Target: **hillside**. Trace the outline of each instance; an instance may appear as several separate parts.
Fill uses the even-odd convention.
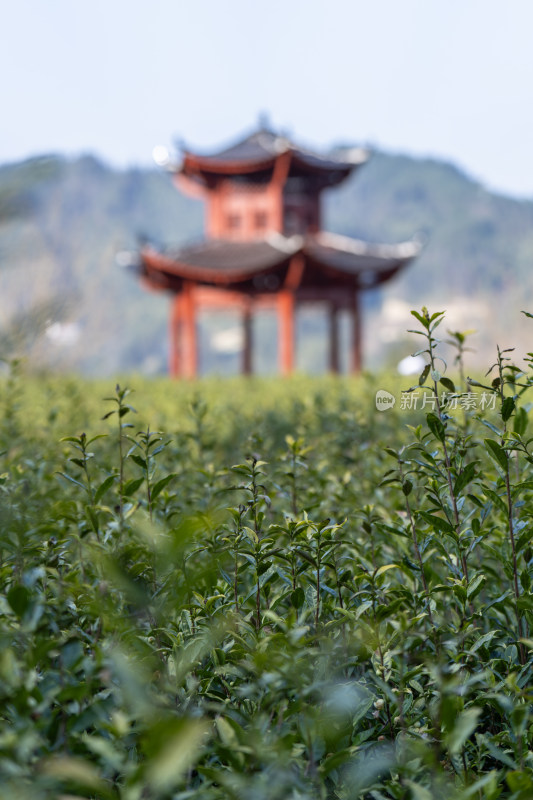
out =
[[[3,299],[0,315],[0,346],[4,354],[25,353],[35,366],[50,366],[102,375],[133,370],[154,373],[166,370],[167,297],[144,292],[132,274],[116,265],[116,252],[136,247],[142,237],[163,244],[176,244],[202,236],[203,206],[178,194],[167,175],[155,170],[115,170],[90,156],[69,160],[51,155],[0,168],[0,289]],[[399,241],[421,232],[428,240],[422,255],[406,273],[377,296],[366,297],[367,362],[370,366],[391,362],[409,352],[410,345],[403,332],[410,324],[408,309],[421,304],[448,309],[447,323],[454,327],[475,327],[480,331],[473,344],[480,351],[491,350],[495,344],[525,346],[525,332],[519,310],[533,306],[529,272],[533,257],[533,203],[492,194],[452,165],[437,161],[378,152],[349,182],[326,198],[327,229],[372,241]],[[325,319],[317,311],[302,313],[298,331],[300,346],[299,366],[309,371],[319,370],[325,357],[322,333]],[[215,355],[206,345],[214,330],[233,325],[231,318],[220,316],[201,323],[201,365],[204,370],[235,370],[237,356]],[[256,355],[260,372],[273,367],[274,321],[265,316],[256,323],[267,335]]]

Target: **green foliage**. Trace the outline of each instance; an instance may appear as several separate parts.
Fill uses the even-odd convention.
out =
[[[414,312],[427,365],[411,393],[422,391],[432,412],[375,409],[376,379],[182,384],[137,382],[135,408],[123,383],[105,400],[102,386],[44,377],[39,386],[42,404],[35,403],[35,385],[18,364],[0,383],[0,492],[3,512],[0,527],[0,798],[232,799],[417,800],[525,800],[533,795],[532,641],[532,550],[533,440],[527,435],[533,354],[518,369],[502,349],[485,380],[449,377],[436,335],[443,313]],[[493,401],[483,408],[455,407],[476,385]],[[461,374],[464,339],[456,337]]]

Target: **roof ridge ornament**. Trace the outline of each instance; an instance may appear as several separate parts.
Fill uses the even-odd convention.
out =
[[[304,237],[300,235],[295,235],[288,237],[276,232],[271,232],[264,238],[268,244],[281,252],[285,253],[294,254],[303,247],[304,241]]]
[[[384,244],[370,243],[342,235],[328,232],[320,232],[311,237],[320,245],[356,255],[371,255],[384,258],[411,258],[418,254],[423,247],[423,243],[416,237],[410,240],[404,242],[393,244]]]
[[[358,146],[350,147],[345,149],[341,149],[338,154],[334,154],[334,158],[337,160],[346,162],[352,164],[361,164],[368,160],[371,152],[368,148]]]
[[[277,153],[282,154],[292,149],[293,149],[292,145],[289,139],[283,136],[276,136],[274,142],[274,148]]]

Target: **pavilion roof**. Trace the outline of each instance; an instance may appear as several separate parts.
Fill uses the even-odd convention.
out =
[[[339,182],[349,175],[352,170],[366,162],[370,154],[365,148],[351,148],[340,151],[336,154],[324,155],[300,146],[290,140],[267,129],[261,129],[228,147],[209,155],[202,155],[185,149],[180,171],[186,175],[199,178],[202,174],[223,175],[249,174],[270,169],[282,154],[291,153],[291,172],[329,175],[329,184]]]
[[[190,280],[206,285],[246,289],[249,282],[258,287],[257,276],[273,274],[279,276],[275,286],[281,285],[283,278],[282,274],[293,256],[300,254],[304,257],[306,266],[303,283],[309,287],[331,286],[363,289],[370,288],[386,281],[418,255],[422,246],[415,240],[395,245],[375,245],[335,234],[319,233],[314,235],[286,237],[279,234],[272,234],[264,239],[244,242],[224,240],[211,240],[175,251],[162,253],[150,248],[144,249],[141,254],[140,273],[154,285],[164,288],[178,288],[182,280]]]

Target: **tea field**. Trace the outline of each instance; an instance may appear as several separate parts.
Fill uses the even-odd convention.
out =
[[[466,337],[454,334],[458,363],[443,367],[437,338],[444,316],[422,310],[413,321],[428,366],[415,380],[366,375],[358,379],[208,379],[192,384],[130,377],[116,384],[25,373],[23,364],[11,363],[0,382],[0,797],[35,800],[89,798],[108,800],[356,800],[529,800],[533,799],[532,706],[533,436],[528,414],[533,384],[532,361],[508,351],[498,352],[490,372],[467,383],[461,359]],[[380,389],[396,398],[385,411],[375,407]]]

